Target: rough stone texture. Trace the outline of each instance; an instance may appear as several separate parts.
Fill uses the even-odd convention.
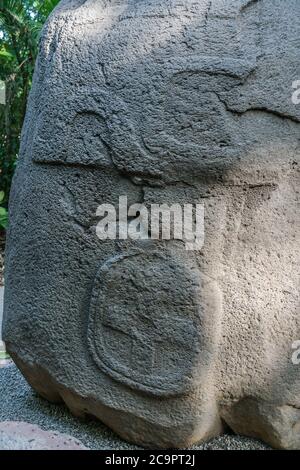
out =
[[[120,438],[111,430],[105,425],[98,420],[92,419],[86,420],[82,420],[72,416],[68,409],[62,403],[54,404],[37,395],[30,387],[16,367],[12,366],[4,369],[0,369],[0,421],[23,421],[40,426],[41,428],[66,434],[73,436],[91,450],[139,450],[142,448],[134,444],[129,443]],[[266,444],[256,439],[226,433],[207,441],[193,446],[189,449],[196,450],[269,450],[272,449]]]
[[[292,104],[292,82],[300,78],[299,55],[299,0],[159,0],[139,1],[63,0],[45,26],[22,138],[21,155],[11,195],[11,220],[6,258],[7,273],[5,294],[4,337],[9,352],[33,388],[50,401],[64,401],[74,414],[96,416],[127,440],[146,446],[185,447],[221,433],[225,422],[237,433],[258,437],[278,448],[300,448],[300,368],[292,363],[292,343],[300,338],[299,292],[300,232],[299,197],[299,133],[300,107]],[[127,195],[129,203],[202,203],[205,207],[205,244],[201,251],[187,251],[180,241],[100,241],[96,236],[96,209],[100,203],[118,204],[119,195]]]
[[[69,436],[55,432],[44,431],[38,426],[23,422],[0,422],[0,450],[89,450],[82,445],[79,441]]]

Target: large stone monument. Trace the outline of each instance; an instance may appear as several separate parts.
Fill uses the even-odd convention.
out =
[[[10,224],[6,262],[4,337],[9,352],[34,390],[52,402],[63,401],[76,416],[96,416],[125,439],[149,447],[184,447],[222,433],[226,426],[243,435],[258,437],[275,447],[289,449],[300,448],[300,367],[295,349],[300,339],[299,290],[300,236],[299,191],[299,136],[300,106],[293,97],[295,82],[300,79],[299,54],[300,0],[63,0],[50,18],[42,34],[39,54],[22,137],[21,153],[10,200]],[[205,236],[202,248],[188,251],[182,239],[148,240],[99,239],[96,232],[99,204],[118,205],[121,195],[131,204],[203,204],[205,217]]]

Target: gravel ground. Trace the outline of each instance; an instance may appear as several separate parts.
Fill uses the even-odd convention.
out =
[[[23,421],[38,425],[45,430],[51,430],[68,434],[78,439],[86,446],[91,449],[100,450],[130,450],[139,449],[139,447],[131,445],[122,440],[111,431],[104,425],[97,421],[84,421],[73,417],[63,405],[54,405],[39,397],[31,389],[16,367],[13,365],[0,370],[0,421]],[[259,441],[232,435],[226,435],[214,439],[205,444],[193,447],[193,449],[202,450],[266,450],[270,448]]]

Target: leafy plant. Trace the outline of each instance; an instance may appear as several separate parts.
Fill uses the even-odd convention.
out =
[[[33,70],[38,49],[38,40],[41,29],[47,18],[59,0],[0,0],[0,81],[5,82],[6,105],[0,104],[0,186],[4,191],[5,196],[2,205],[7,207],[11,181],[14,170],[19,148],[21,130],[25,114],[27,100],[32,81]],[[4,216],[3,210],[0,210],[0,221]]]
[[[7,228],[8,220],[8,213],[6,208],[0,205],[0,229],[5,229]],[[4,200],[5,196],[5,195],[4,191],[0,191],[0,204],[2,204]]]

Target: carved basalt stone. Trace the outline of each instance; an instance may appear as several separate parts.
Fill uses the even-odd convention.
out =
[[[300,449],[300,367],[292,360],[294,343],[300,339],[299,290],[300,234],[299,188],[299,136],[300,106],[294,105],[292,83],[300,78],[299,55],[299,0],[144,0],[63,0],[49,19],[43,33],[22,136],[22,144],[10,202],[10,223],[6,260],[5,314],[3,334],[7,349],[33,388],[50,401],[64,401],[75,415],[95,415],[125,439],[145,446],[184,447],[222,433],[226,425],[238,433],[257,437],[279,448]],[[100,204],[118,205],[119,197],[127,195],[129,204],[204,204],[205,216],[205,240],[201,250],[187,251],[181,240],[101,240],[96,236],[97,208]]]

